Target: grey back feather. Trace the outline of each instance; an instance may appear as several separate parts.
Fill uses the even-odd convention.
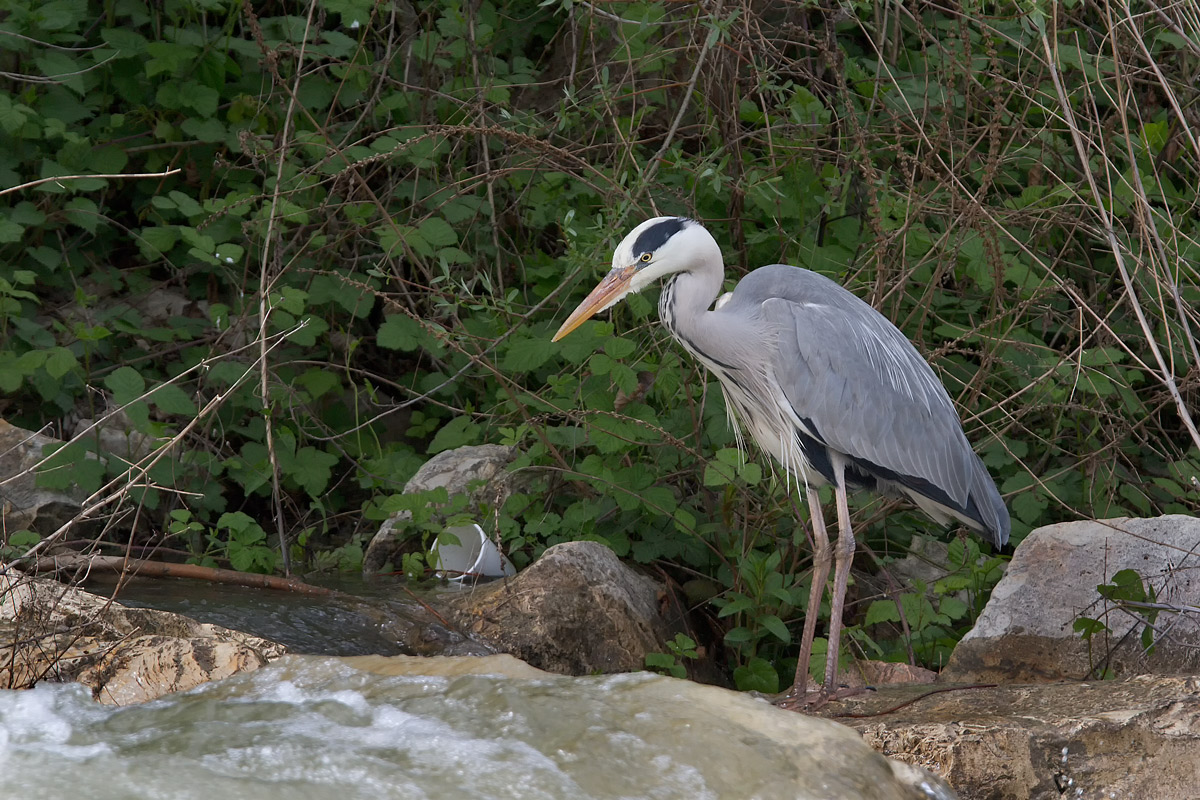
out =
[[[1009,515],[988,472],[965,438],[957,412],[939,379],[909,340],[878,311],[833,281],[811,271],[783,265],[771,265],[754,271],[739,283],[731,299],[712,314],[740,318],[760,328],[760,340],[775,344],[755,353],[756,360],[772,359],[770,368],[797,417],[804,420],[819,441],[857,463],[881,468],[871,471],[884,492],[909,495],[937,519],[948,516],[921,500],[930,498],[929,486],[945,494],[958,509],[969,509],[968,515],[954,514],[1000,545],[1008,539]]]

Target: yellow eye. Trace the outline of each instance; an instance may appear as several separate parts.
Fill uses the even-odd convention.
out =
[[[648,253],[643,253],[641,257],[640,256],[640,261],[647,263],[651,261],[653,257],[651,253],[647,252]]]

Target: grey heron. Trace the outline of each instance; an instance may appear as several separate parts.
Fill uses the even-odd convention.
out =
[[[746,433],[781,466],[786,482],[805,488],[815,548],[811,588],[795,681],[783,704],[797,706],[810,702],[807,679],[820,602],[835,560],[824,685],[818,698],[835,694],[844,598],[855,547],[846,490],[862,488],[909,499],[938,523],[958,522],[1000,547],[1009,540],[1010,516],[985,466],[969,445],[953,403],[935,373],[908,339],[881,313],[835,282],[810,270],[778,264],[753,270],[711,309],[723,285],[724,266],[719,244],[699,222],[683,217],[656,217],[640,224],[615,248],[611,270],[553,336],[557,342],[589,318],[661,278],[667,279],[659,301],[660,318],[671,334],[719,380],[739,447]],[[838,528],[836,551],[830,546],[817,489],[828,483],[834,488]]]

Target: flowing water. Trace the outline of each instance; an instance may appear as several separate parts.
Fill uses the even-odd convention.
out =
[[[647,674],[575,678],[542,674],[507,657],[460,659],[304,656],[293,654],[260,669],[141,705],[115,708],[96,704],[82,685],[43,683],[28,691],[0,691],[0,800],[47,798],[181,800],[311,800],[489,798],[588,800],[639,798],[827,800],[912,797],[911,787],[898,794],[892,768],[848,729],[772,709],[741,694]],[[123,593],[122,601],[172,610],[283,641],[294,649],[326,653],[394,652],[394,646],[369,620],[319,600],[221,587],[189,587],[163,582],[167,595]],[[953,797],[945,788],[919,780],[922,797]],[[479,670],[489,674],[453,674],[457,670]]]
[[[183,614],[201,622],[216,624],[280,642],[296,653],[327,655],[398,654],[406,651],[394,639],[383,634],[378,625],[354,609],[329,598],[219,584],[195,580],[135,580],[116,591],[114,599],[126,605],[151,608]],[[405,614],[418,603],[408,600],[401,582],[381,578],[372,581],[338,576],[337,581],[327,587],[372,601],[395,615]],[[85,588],[103,596],[114,596],[115,583],[101,579],[88,584]]]
[[[555,677],[535,680],[473,675],[446,677],[380,675],[359,670],[336,658],[290,656],[262,669],[138,706],[115,708],[97,705],[79,685],[42,684],[29,691],[0,691],[0,798],[133,798],[219,800],[266,798],[352,800],[390,798],[570,798],[796,798],[798,793],[800,765],[785,744],[744,731],[730,739],[720,720],[688,707],[659,706],[652,696],[680,682],[643,674],[574,679]]]

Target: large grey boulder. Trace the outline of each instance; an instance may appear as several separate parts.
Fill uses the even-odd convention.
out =
[[[1035,530],[1018,546],[1004,578],[1000,581],[973,629],[958,644],[943,675],[944,681],[1020,683],[1085,678],[1093,675],[1192,674],[1200,673],[1200,520],[1190,516],[1174,515],[1151,519],[1116,519],[1062,523]],[[1146,609],[1119,607],[1101,596],[1096,586],[1109,583],[1116,573],[1127,568],[1139,573],[1145,586],[1152,587],[1160,603],[1179,610],[1161,609],[1156,619],[1153,650],[1146,653],[1142,644]],[[1093,636],[1089,643],[1073,627],[1081,616],[1101,621],[1111,632]]]

